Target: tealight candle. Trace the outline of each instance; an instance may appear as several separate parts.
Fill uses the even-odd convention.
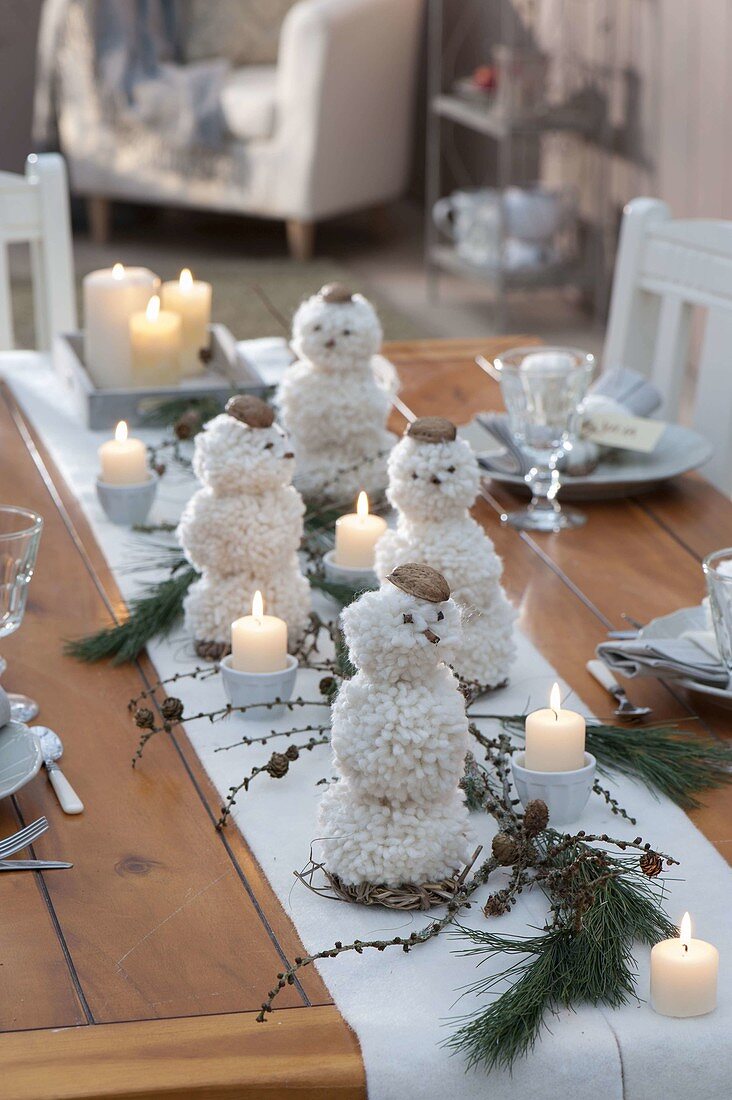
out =
[[[716,1000],[719,953],[713,945],[691,937],[691,922],[687,911],[681,922],[679,938],[666,939],[653,946],[651,953],[650,989],[652,1006],[657,1013],[672,1017],[691,1017],[705,1014],[715,1010]]]
[[[111,485],[139,485],[149,480],[150,472],[148,468],[146,445],[139,439],[129,436],[126,421],[119,421],[115,431],[115,438],[102,444],[98,452],[101,465],[101,482]]]
[[[86,275],[83,282],[84,316],[84,363],[97,388],[123,388],[131,385],[131,352],[129,330],[129,321],[132,314],[144,309],[159,282],[158,277],[149,269],[141,267],[125,267],[117,262],[112,268],[97,270]]]
[[[176,383],[180,376],[181,334],[182,328],[180,315],[160,308],[160,298],[155,294],[150,299],[144,312],[133,313],[129,321],[129,334],[132,352],[132,377],[135,384],[142,387]]]
[[[231,628],[232,655],[231,664],[234,669],[241,672],[258,673],[268,673],[283,670],[287,665],[287,625],[281,618],[264,614],[264,607],[261,592],[256,590],[252,604],[252,613],[233,622]]]
[[[210,342],[209,327],[211,315],[212,288],[210,283],[200,280],[194,280],[190,269],[185,268],[181,272],[178,280],[164,282],[162,286],[162,305],[164,310],[169,310],[180,315],[182,326],[181,368],[183,376],[190,376],[200,373],[204,366],[200,356],[201,350],[207,348]]]
[[[525,726],[525,768],[532,771],[547,772],[574,771],[585,767],[585,739],[586,725],[585,720],[579,713],[562,709],[559,686],[555,682],[550,695],[550,706],[536,711],[527,716]]]
[[[372,569],[374,565],[376,544],[388,525],[382,517],[370,514],[368,498],[363,490],[358,496],[356,513],[345,514],[336,521],[334,563],[341,567],[365,570]]]

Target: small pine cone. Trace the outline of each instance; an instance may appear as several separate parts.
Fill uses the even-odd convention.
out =
[[[272,778],[280,779],[288,772],[290,762],[286,754],[277,752],[273,752],[271,757],[266,767],[266,769]]]
[[[330,676],[326,676],[321,679],[319,683],[319,690],[321,694],[328,698],[335,694],[337,690],[337,683],[334,677]]]
[[[182,441],[189,439],[198,432],[201,426],[201,418],[199,413],[194,409],[189,409],[181,415],[174,425],[174,432],[177,438]]]
[[[297,746],[293,744],[287,747],[284,754],[288,759],[290,761],[296,761],[299,757],[300,754]]]
[[[134,717],[135,723],[140,729],[153,729],[155,726],[155,717],[153,711],[146,707],[141,707],[136,710]]]
[[[525,809],[524,817],[523,821],[524,831],[527,837],[531,838],[537,835],[546,828],[549,820],[549,813],[545,801],[538,799],[530,800]]]
[[[663,868],[663,861],[660,855],[653,851],[646,851],[640,858],[639,865],[642,872],[650,878],[655,877],[660,874]]]
[[[165,720],[171,722],[178,722],[182,718],[183,712],[183,703],[179,698],[169,696],[164,699],[161,705],[161,712]]]
[[[518,858],[520,850],[519,845],[514,838],[503,832],[499,832],[494,837],[492,843],[492,851],[494,856],[502,866],[506,866],[514,864]]]
[[[220,642],[209,640],[196,640],[195,645],[195,651],[197,656],[204,660],[211,661],[218,661],[230,652],[230,645],[226,642]]]
[[[483,912],[487,916],[497,917],[502,915],[509,911],[510,907],[505,890],[489,896],[484,906]]]

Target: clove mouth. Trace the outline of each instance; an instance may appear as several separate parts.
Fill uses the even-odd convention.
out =
[[[282,455],[283,459],[294,459],[295,455],[294,456],[294,452],[286,452],[283,456]]]
[[[424,635],[430,643],[434,644],[438,644],[440,641],[440,637],[433,632],[429,627],[423,631]]]

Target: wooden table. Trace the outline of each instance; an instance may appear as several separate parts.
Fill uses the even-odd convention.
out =
[[[64,817],[42,776],[0,806],[0,837],[44,813],[52,828],[35,846],[36,855],[73,860],[73,872],[7,875],[0,878],[0,1058],[3,1100],[58,1100],[65,1097],[348,1098],[366,1095],[359,1047],[312,967],[280,998],[281,1008],[262,1026],[253,1021],[263,994],[283,962],[302,951],[295,932],[237,830],[214,831],[219,802],[183,732],[152,744],[139,771],[129,766],[137,735],[125,711],[126,702],[155,675],[148,661],[121,668],[81,665],[61,655],[63,640],[89,631],[123,611],[117,587],[77,503],[4,385],[0,411],[3,498],[38,510],[47,520],[23,628],[3,642],[8,685],[31,690],[42,706],[41,718],[63,733],[68,771],[88,807],[81,817]],[[609,714],[609,700],[583,669],[606,629],[622,626],[621,611],[642,621],[700,599],[703,589],[700,559],[709,551],[732,543],[732,504],[698,477],[686,476],[664,490],[636,499],[585,505],[586,527],[559,535],[528,535],[500,526],[499,513],[516,501],[490,483],[476,510],[504,560],[506,589],[519,610],[522,629],[598,715]],[[514,336],[499,340],[409,342],[386,346],[404,382],[392,426],[403,427],[403,413],[444,415],[464,423],[478,411],[501,405],[496,386],[472,362],[477,351],[490,355],[526,339]],[[632,698],[652,704],[658,717],[699,719],[699,728],[724,738],[730,734],[730,715],[652,682],[633,683]],[[693,820],[724,854],[731,853],[730,790],[713,792]]]

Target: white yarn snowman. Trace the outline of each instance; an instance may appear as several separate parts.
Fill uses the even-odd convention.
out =
[[[492,688],[506,681],[516,654],[514,635],[515,612],[501,586],[502,563],[484,529],[468,513],[479,491],[480,477],[478,463],[467,442],[457,439],[455,425],[440,417],[427,417],[414,421],[391,454],[388,466],[389,475],[388,498],[399,514],[396,529],[386,531],[377,544],[375,569],[380,580],[402,562],[419,560],[442,572],[463,615],[463,640],[455,655],[454,667],[459,676]]]
[[[292,346],[299,360],[289,367],[278,391],[278,405],[296,454],[296,484],[306,498],[349,500],[364,488],[371,495],[382,492],[386,484],[386,458],[395,440],[385,427],[390,407],[389,392],[396,377],[388,361],[376,356],[382,341],[382,328],[371,302],[339,284],[329,284],[299,307],[293,321]]]
[[[253,595],[258,588],[263,594],[266,611],[287,621],[290,645],[297,641],[307,624],[310,608],[310,589],[306,578],[302,575],[297,554],[302,536],[304,507],[301,497],[291,484],[295,461],[285,434],[275,423],[272,407],[254,396],[240,395],[229,400],[225,413],[210,420],[196,437],[193,469],[203,485],[187,503],[176,533],[188,559],[203,575],[191,586],[184,602],[186,624],[201,656],[218,657],[229,648],[231,621],[250,612]]]
[[[468,813],[459,785],[468,744],[468,723],[459,684],[447,664],[460,640],[460,614],[444,578],[430,567],[409,563],[395,570],[378,591],[368,592],[343,612],[342,621],[350,658],[359,671],[341,686],[332,711],[332,748],[339,779],[328,788],[320,804],[319,821],[324,867],[348,886],[367,883],[393,886],[432,883],[451,877],[467,859],[471,840]]]

